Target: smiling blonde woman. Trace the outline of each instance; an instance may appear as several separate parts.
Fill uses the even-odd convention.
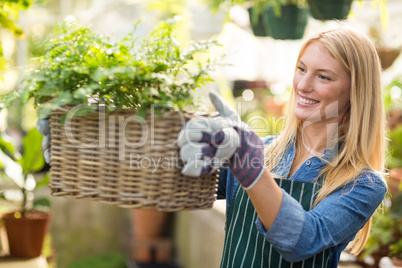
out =
[[[349,245],[352,252],[356,254],[361,251],[368,238],[372,216],[386,194],[387,188],[384,177],[385,120],[380,81],[380,63],[373,44],[366,36],[352,29],[342,26],[336,29],[318,34],[305,42],[300,51],[295,69],[292,92],[288,107],[286,124],[280,136],[260,138],[246,125],[241,122],[235,110],[231,107],[216,93],[211,93],[210,98],[220,115],[216,117],[191,119],[183,128],[179,139],[180,153],[185,164],[182,173],[193,176],[208,174],[220,168],[218,197],[227,199],[226,231],[221,267],[337,267],[341,252]]]

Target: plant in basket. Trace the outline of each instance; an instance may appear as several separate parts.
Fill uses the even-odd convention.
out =
[[[174,38],[174,32],[179,26],[178,20],[172,19],[160,23],[158,27],[142,40],[135,35],[135,31],[126,35],[122,40],[115,42],[109,37],[98,33],[85,26],[80,26],[74,21],[64,22],[56,27],[51,37],[42,44],[46,52],[43,56],[32,60],[40,65],[38,69],[30,72],[23,80],[24,89],[20,92],[13,92],[2,99],[6,106],[18,99],[24,103],[33,98],[41,118],[47,115],[52,111],[64,106],[83,104],[89,109],[81,113],[86,113],[90,110],[95,111],[98,107],[98,103],[103,103],[108,111],[125,108],[135,108],[142,117],[150,107],[156,104],[180,108],[193,104],[191,92],[198,88],[206,82],[211,80],[208,74],[216,63],[207,59],[202,63],[196,56],[217,44],[214,40],[194,42],[184,49],[180,43]]]
[[[218,44],[212,40],[193,42],[184,47],[174,38],[179,22],[175,18],[163,22],[145,38],[141,39],[132,32],[116,43],[107,37],[74,22],[67,22],[56,28],[55,33],[43,44],[46,53],[35,61],[41,66],[23,79],[24,90],[6,95],[2,100],[7,106],[18,100],[24,103],[33,98],[41,119],[50,115],[51,153],[51,173],[50,186],[53,195],[92,199],[124,207],[157,208],[161,210],[177,210],[185,208],[211,207],[215,197],[216,175],[203,179],[182,178],[177,143],[178,133],[185,121],[193,115],[184,111],[196,109],[192,92],[211,79],[209,74],[218,63],[218,59],[209,59],[209,50]]]
[[[3,215],[2,218],[5,224],[9,244],[10,254],[16,257],[36,257],[41,254],[44,239],[50,218],[50,202],[47,197],[43,197],[34,199],[33,194],[35,189],[47,185],[49,178],[48,174],[37,173],[42,170],[44,166],[44,161],[41,150],[41,142],[43,137],[36,129],[32,129],[24,136],[22,144],[22,154],[20,153],[12,140],[3,133],[0,137],[0,182],[2,185],[0,193],[0,197],[5,203],[10,205],[12,212]],[[38,178],[34,178],[35,173]]]

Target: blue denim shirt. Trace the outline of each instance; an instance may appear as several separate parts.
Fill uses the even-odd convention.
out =
[[[256,221],[256,227],[287,261],[294,262],[306,259],[328,248],[330,249],[330,267],[334,268],[338,266],[340,255],[349,242],[353,240],[356,234],[364,225],[381,203],[387,191],[386,182],[381,175],[369,170],[364,170],[355,181],[334,192],[309,211],[305,211],[298,202],[283,190],[283,200],[277,217],[269,230],[264,227],[259,217]],[[303,165],[288,179],[293,180],[312,182],[317,178],[320,172],[327,162],[316,156],[304,161]],[[218,190],[218,198],[226,198],[228,208],[233,198],[238,182],[228,169],[224,169],[220,172]],[[275,173],[280,176],[285,176],[289,173],[295,153],[295,144],[290,144],[279,164],[275,169]],[[328,149],[323,152],[322,158],[328,161],[337,153],[332,150]],[[265,144],[271,143],[276,137],[270,136],[263,139]]]

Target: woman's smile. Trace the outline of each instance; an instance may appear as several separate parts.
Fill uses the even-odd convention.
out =
[[[303,96],[299,94],[298,93],[298,97],[297,99],[298,105],[303,106],[314,106],[320,103],[318,100],[316,100]]]

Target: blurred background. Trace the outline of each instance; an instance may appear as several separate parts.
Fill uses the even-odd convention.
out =
[[[217,90],[238,110],[244,121],[249,124],[262,136],[279,133],[283,119],[282,115],[289,93],[298,52],[303,40],[313,34],[336,26],[339,22],[335,20],[320,20],[309,15],[301,37],[287,39],[264,36],[253,28],[249,10],[251,1],[240,1],[233,5],[230,0],[216,8],[215,0],[0,0],[0,95],[19,89],[19,81],[32,66],[30,60],[44,53],[41,43],[47,38],[56,24],[64,20],[74,20],[117,41],[133,29],[135,24],[140,20],[136,32],[140,36],[145,36],[162,20],[180,15],[182,21],[180,33],[177,39],[183,43],[193,40],[218,40],[222,46],[218,53],[225,52],[224,64],[210,75],[214,80],[193,93],[203,101],[202,109],[211,110],[207,95],[210,90]],[[400,183],[402,163],[402,62],[399,56],[402,46],[402,0],[353,0],[347,18],[341,21],[365,33],[375,44],[383,65],[382,80],[384,96],[389,122],[389,135],[391,142],[388,167],[395,176],[391,178],[393,194],[388,197],[384,209],[386,213],[380,213],[374,224],[372,234],[366,250],[357,260],[347,255],[343,260],[343,265],[359,265],[363,267],[379,267],[380,258],[402,255],[401,224],[401,211],[396,209],[401,202],[400,193]],[[132,223],[129,210],[93,202],[55,197],[51,197],[48,189],[44,187],[36,190],[38,196],[45,196],[50,199],[52,216],[49,233],[46,239],[43,255],[48,266],[57,268],[74,267],[123,267],[131,255],[132,233]],[[217,200],[213,209],[177,212],[169,218],[165,232],[172,243],[171,253],[176,265],[183,268],[206,267],[218,267],[223,244],[225,204]],[[38,118],[32,103],[2,110],[0,114],[0,132],[3,141],[11,137],[17,150],[21,150],[23,137],[35,126]],[[5,201],[0,200],[0,212],[10,211],[14,204],[6,200],[3,191],[14,187],[9,183],[0,179],[0,193]],[[0,255],[6,255],[8,250],[4,230],[0,227]],[[45,164],[37,177],[47,172],[49,167]]]

